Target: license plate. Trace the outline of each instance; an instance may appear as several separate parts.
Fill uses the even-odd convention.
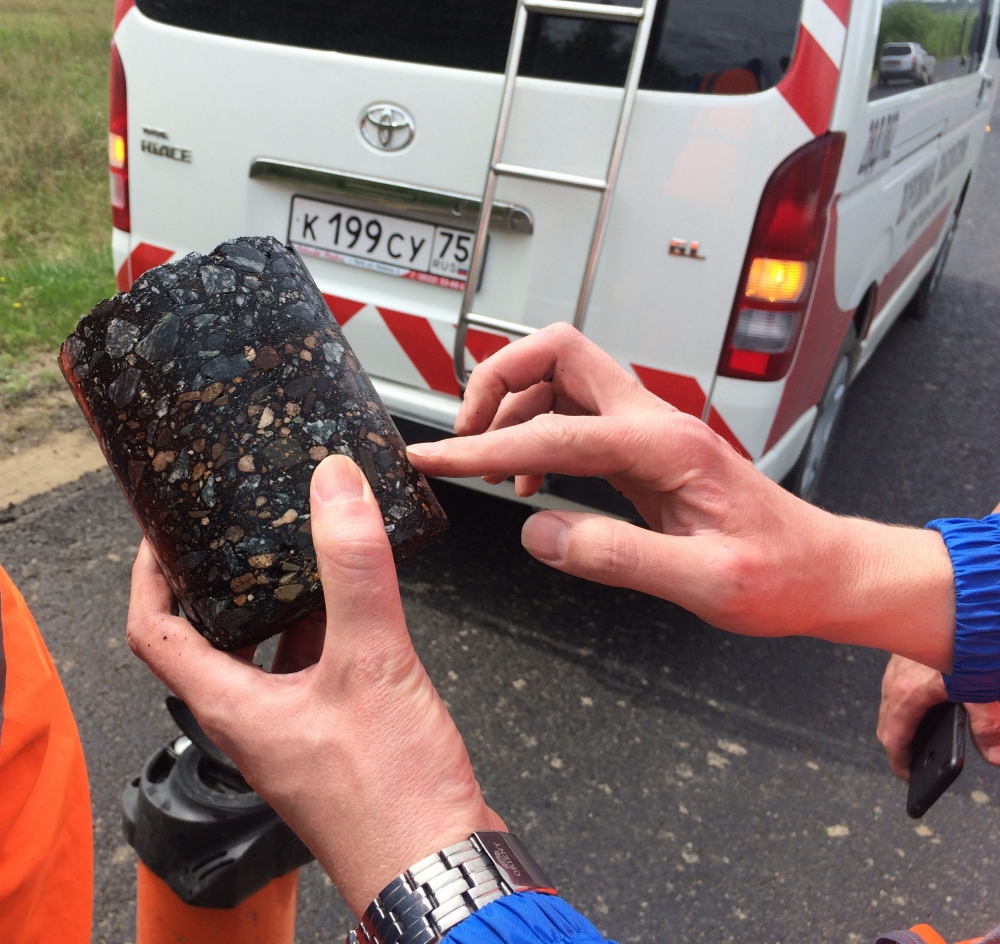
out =
[[[466,283],[474,238],[473,232],[358,209],[295,195],[290,206],[289,241],[301,254],[462,291]]]

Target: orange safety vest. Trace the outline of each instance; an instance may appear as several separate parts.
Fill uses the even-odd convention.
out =
[[[5,572],[0,567],[0,941],[6,944],[90,944],[93,906],[93,846],[89,789],[81,741],[72,712],[51,658],[26,603]]]
[[[946,944],[945,940],[930,926],[926,924],[921,924],[910,928],[908,931],[897,931],[886,934],[879,937],[876,944],[928,944]],[[1000,944],[1000,927],[994,929],[986,935],[963,941],[958,944]]]

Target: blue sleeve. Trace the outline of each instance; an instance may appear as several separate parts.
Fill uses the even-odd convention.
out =
[[[496,900],[457,925],[447,936],[447,944],[572,944],[605,944],[605,940],[590,922],[557,896],[532,892],[522,892]]]
[[[930,522],[926,527],[940,532],[951,558],[955,575],[956,613],[955,644],[952,673],[943,676],[949,699],[956,702],[987,703],[1000,700],[1000,514],[992,514],[980,520],[964,519],[938,519]]]

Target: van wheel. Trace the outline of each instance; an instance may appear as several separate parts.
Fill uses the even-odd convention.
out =
[[[797,463],[782,484],[793,493],[809,502],[815,501],[822,472],[827,460],[833,435],[843,409],[847,387],[857,358],[858,348],[856,328],[852,323],[848,330],[836,359],[824,392],[818,404],[818,412],[808,439]]]
[[[959,204],[950,219],[947,230],[938,253],[930,270],[921,282],[913,298],[905,310],[907,315],[914,320],[922,320],[926,318],[929,312],[931,301],[938,288],[950,251],[956,233],[961,205]]]

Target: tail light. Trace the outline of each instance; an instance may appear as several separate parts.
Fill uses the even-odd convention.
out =
[[[916,70],[917,63],[917,59],[916,55],[913,55],[911,59],[912,69]]]
[[[130,232],[127,131],[127,98],[125,72],[116,45],[112,40],[110,59],[110,89],[108,151],[110,178],[110,199],[113,225],[117,229]]]
[[[843,133],[827,133],[801,148],[782,163],[768,181],[759,205],[718,369],[721,376],[770,381],[782,378],[790,367],[810,296],[826,229],[828,210],[839,170],[845,137]]]
[[[135,0],[115,0],[113,20],[113,33],[125,15],[135,4]]]

